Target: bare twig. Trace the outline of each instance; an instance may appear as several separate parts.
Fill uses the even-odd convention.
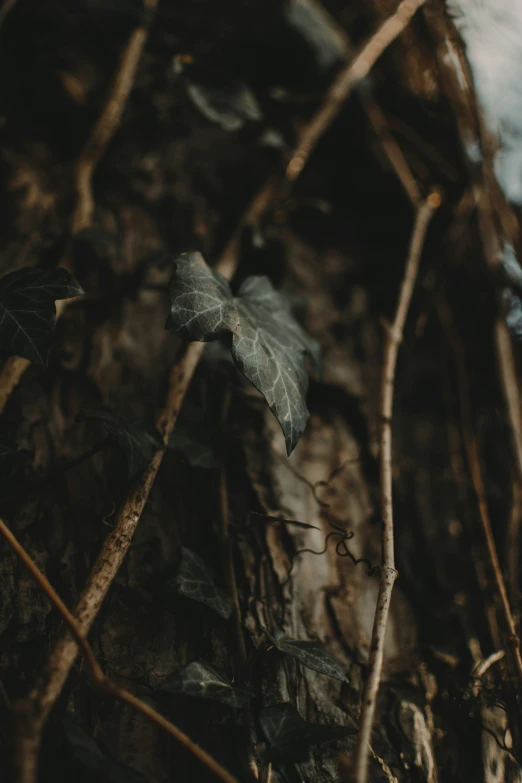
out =
[[[92,179],[93,173],[110,140],[113,136],[119,124],[133,84],[138,66],[148,34],[147,26],[140,24],[133,31],[121,57],[119,67],[106,103],[79,156],[75,169],[75,179],[76,201],[70,224],[70,232],[73,236],[91,224],[94,207],[94,201],[92,193]],[[9,398],[21,379],[30,362],[22,357],[10,357],[5,363],[0,374],[0,414],[2,413]],[[158,0],[144,0],[144,7],[151,11],[155,9]],[[56,305],[58,317],[63,311],[67,300],[60,300]],[[61,263],[62,267],[69,268],[70,260],[66,257]],[[0,25],[3,12],[9,10],[7,2],[0,11]]]
[[[400,146],[390,132],[385,115],[370,93],[361,90],[361,98],[368,118],[380,140],[381,145],[407,196],[413,206],[418,207],[422,200],[421,194],[416,180],[402,151]]]
[[[136,73],[148,35],[147,24],[140,24],[132,32],[121,57],[120,65],[104,108],[78,158],[75,173],[75,184],[77,195],[77,200],[71,223],[71,233],[75,234],[91,225],[94,208],[94,201],[92,191],[92,179],[93,173],[110,140],[118,127],[135,79]],[[152,11],[157,7],[157,0],[144,0],[145,9]]]
[[[362,703],[359,733],[356,746],[353,780],[357,783],[366,783],[368,778],[369,752],[383,662],[385,635],[392,593],[397,574],[395,567],[392,489],[392,428],[393,396],[398,352],[412,296],[428,226],[435,211],[440,206],[440,194],[434,190],[418,209],[410,244],[409,253],[393,323],[387,329],[382,377],[380,414],[382,418],[380,464],[381,509],[383,522],[382,533],[382,563],[379,589],[370,649],[369,672]]]
[[[414,14],[423,4],[425,0],[403,0],[395,12],[380,28],[351,63],[342,69],[329,89],[322,104],[301,135],[299,143],[286,167],[286,180],[288,186],[297,179],[320,139],[338,115],[342,107],[355,85],[367,76],[376,61],[406,27]]]
[[[27,552],[4,522],[0,518],[0,533],[37,582],[52,604],[59,612],[71,631],[77,643],[83,651],[86,660],[93,680],[99,688],[121,702],[128,704],[167,732],[185,747],[222,780],[226,783],[237,783],[234,777],[227,772],[220,764],[195,743],[177,727],[158,713],[150,706],[130,693],[118,687],[106,678],[94,655],[92,649],[75,618]]]
[[[359,82],[357,92],[367,116],[380,142],[382,148],[405,191],[408,198],[414,207],[418,206],[422,199],[421,193],[402,150],[390,131],[386,117],[384,113],[374,98],[370,84]],[[342,47],[344,58],[347,62],[353,59],[353,48],[345,31],[322,5],[314,0],[313,4],[315,11],[329,27],[332,35]]]

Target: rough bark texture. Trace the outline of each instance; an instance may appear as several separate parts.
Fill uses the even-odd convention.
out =
[[[272,205],[256,228],[243,233],[236,284],[249,274],[265,274],[293,296],[297,316],[323,349],[323,371],[309,389],[310,424],[293,455],[287,458],[277,422],[215,344],[205,350],[184,404],[183,422],[203,422],[221,471],[192,467],[184,455],[168,449],[128,554],[88,638],[107,675],[157,708],[241,780],[334,782],[346,774],[356,737],[312,751],[308,763],[269,766],[257,717],[263,706],[289,700],[309,722],[356,727],[365,678],[378,584],[381,536],[378,468],[379,396],[384,319],[392,317],[415,215],[356,93],[322,140],[288,199]],[[18,0],[0,26],[1,166],[0,254],[2,274],[24,265],[69,265],[88,294],[67,306],[58,322],[49,369],[29,367],[9,398],[0,422],[0,435],[16,443],[20,456],[1,476],[0,513],[69,606],[74,606],[128,486],[120,452],[112,447],[68,468],[101,437],[91,424],[74,421],[81,409],[104,406],[150,425],[180,344],[165,329],[170,258],[178,251],[196,247],[213,264],[251,199],[285,155],[265,140],[283,138],[288,146],[320,102],[337,66],[320,69],[313,48],[285,19],[285,5],[279,0],[160,2],[121,123],[94,173],[95,214],[90,228],[71,237],[75,162],[104,105],[123,48],[144,13],[138,2],[82,0],[74,4]],[[505,630],[488,563],[461,434],[462,405],[470,406],[496,542],[516,619],[520,603],[518,572],[520,493],[494,351],[495,285],[484,259],[456,117],[441,74],[440,41],[432,18],[443,11],[434,3],[382,57],[371,75],[373,93],[425,196],[435,183],[444,189],[444,204],[433,223],[400,352],[393,419],[397,580],[392,602],[377,723],[372,742],[371,780],[459,783],[521,781],[520,767],[500,745],[517,743],[517,728],[505,718],[518,710],[518,689],[502,659],[477,680],[472,667],[505,645]],[[214,779],[189,754],[132,710],[103,697],[90,685],[79,656],[46,728],[40,761],[40,781],[186,781]],[[0,769],[8,780],[16,748],[10,705],[28,694],[62,630],[62,621],[7,547],[0,545]],[[219,586],[229,581],[222,514],[226,506],[240,614],[228,622],[172,590],[181,544],[195,550],[214,569]],[[255,690],[253,702],[236,715],[216,702],[160,692],[163,680],[194,659],[214,663]],[[264,117],[231,131],[203,114],[191,97],[191,84],[211,91],[236,79],[250,85]],[[320,641],[347,671],[349,686],[315,672],[271,648],[263,629]],[[324,4],[357,49],[398,3],[332,2]],[[465,362],[472,398],[463,402],[455,362]]]

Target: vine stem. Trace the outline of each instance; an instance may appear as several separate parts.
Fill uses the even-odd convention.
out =
[[[371,640],[368,677],[361,707],[360,728],[356,745],[353,777],[354,783],[367,783],[368,778],[370,745],[383,664],[385,636],[393,588],[398,574],[395,567],[392,480],[392,415],[396,367],[399,348],[417,276],[421,255],[430,221],[441,202],[441,196],[435,189],[418,209],[409,247],[409,252],[393,323],[387,327],[386,332],[381,388],[380,485],[380,498],[382,518],[382,565],[380,571],[380,582]]]
[[[351,63],[347,64],[339,73],[330,87],[321,106],[306,127],[287,165],[286,172],[286,182],[287,188],[298,178],[321,137],[334,121],[355,86],[368,75],[375,63],[387,48],[407,26],[418,9],[424,4],[425,0],[403,0],[394,12],[381,26]]]
[[[44,575],[39,569],[25,549],[4,522],[0,518],[0,533],[7,542],[18,558],[22,562],[66,623],[84,654],[91,676],[96,686],[115,699],[132,707],[163,729],[192,753],[225,783],[238,783],[235,778],[204,750],[195,743],[176,726],[162,716],[147,704],[126,690],[119,688],[105,676],[95,657],[92,649],[77,621]]]

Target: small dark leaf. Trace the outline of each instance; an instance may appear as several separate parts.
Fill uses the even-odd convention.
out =
[[[294,706],[289,703],[281,703],[262,709],[259,716],[261,728],[271,748],[271,757],[276,761],[287,761],[302,762],[308,760],[310,748],[315,745],[328,743],[338,740],[355,733],[355,730],[347,727],[316,724],[309,724],[301,717]]]
[[[98,421],[110,437],[114,438],[124,455],[127,463],[127,475],[130,480],[147,467],[157,450],[165,448],[163,441],[156,429],[150,428],[120,419],[108,411],[101,409],[96,411],[84,410],[78,415],[77,421],[93,420]]]
[[[210,607],[227,620],[231,616],[233,609],[233,602],[230,596],[223,590],[217,587],[214,583],[212,573],[201,558],[191,550],[185,547],[181,547],[182,557],[175,581],[178,593]]]
[[[220,274],[209,269],[199,253],[185,253],[174,261],[175,271],[170,283],[171,312],[166,326],[187,340],[210,341],[230,333],[232,337],[231,353],[235,363],[251,383],[262,393],[281,426],[285,436],[287,453],[291,453],[303,432],[309,415],[305,400],[308,383],[306,356],[311,359],[317,371],[319,364],[319,348],[316,342],[306,334],[294,319],[285,297],[276,291],[267,277],[251,277],[246,279],[239,290],[238,297],[233,297],[228,281]]]
[[[230,132],[239,130],[247,120],[252,121],[258,121],[262,119],[262,113],[255,96],[247,85],[238,81],[231,80],[218,86],[208,86],[189,81],[187,83],[188,94],[195,105],[207,119],[219,125],[225,130]]]
[[[178,452],[182,453],[193,467],[198,467],[204,469],[211,470],[217,468],[217,463],[212,448],[208,430],[204,427],[196,416],[193,416],[189,419],[185,416],[182,421],[178,421],[169,442],[169,447]]]
[[[324,649],[320,643],[307,641],[300,641],[294,638],[278,634],[274,638],[265,628],[265,632],[275,647],[282,652],[298,660],[304,665],[309,668],[343,682],[349,683],[349,679],[343,669]]]
[[[67,270],[60,268],[47,270],[25,267],[9,273],[0,279],[0,354],[4,356],[16,355],[42,365],[47,365],[51,334],[56,322],[56,314],[55,301],[83,295],[84,291]]]
[[[239,709],[252,698],[255,694],[247,689],[235,688],[222,673],[209,664],[201,662],[193,662],[186,666],[163,683],[161,687],[162,691],[183,693],[195,697],[219,701],[235,709]]]

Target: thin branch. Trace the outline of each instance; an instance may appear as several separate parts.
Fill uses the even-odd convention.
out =
[[[422,200],[421,193],[416,180],[411,171],[410,167],[400,146],[391,133],[383,111],[373,98],[371,93],[361,90],[360,95],[366,114],[380,141],[382,147],[411,204],[417,209]]]
[[[141,24],[133,30],[121,57],[119,67],[105,105],[84,146],[80,153],[75,169],[76,204],[70,221],[70,232],[73,236],[91,224],[94,207],[94,201],[92,193],[92,179],[95,168],[118,127],[135,79],[136,72],[148,35],[148,28]],[[22,357],[10,357],[5,363],[0,374],[0,414],[2,413],[10,396],[19,383],[30,362]],[[57,318],[61,315],[68,300],[61,300],[56,304]],[[144,0],[145,9],[152,11],[156,8],[157,0]],[[2,21],[2,12],[9,10],[6,2],[0,11],[0,25]],[[71,264],[66,257],[60,265],[66,268]]]
[[[298,178],[318,142],[335,119],[356,84],[366,77],[377,60],[389,46],[407,26],[414,14],[423,4],[425,0],[403,0],[393,15],[388,18],[352,62],[342,69],[327,92],[324,102],[306,127],[294,152],[286,167],[286,181],[288,186]]]
[[[398,143],[390,132],[388,122],[384,113],[374,98],[370,84],[366,82],[359,82],[357,92],[367,116],[378,138],[382,148],[413,206],[417,208],[422,201],[422,197],[415,178],[403,153]],[[329,12],[318,1],[312,0],[315,11],[329,27],[332,36],[338,41],[342,48],[345,60],[350,62],[353,58],[353,48],[345,31]]]
[[[439,192],[433,191],[418,209],[410,243],[409,254],[402,283],[394,320],[387,330],[382,375],[380,412],[382,420],[380,452],[380,474],[382,526],[382,561],[379,590],[370,647],[369,672],[362,703],[359,733],[356,746],[353,778],[356,783],[367,783],[369,767],[369,752],[382,670],[386,629],[392,592],[397,575],[395,567],[392,488],[392,419],[395,376],[398,352],[415,284],[425,238],[432,216],[441,203]]]
[[[92,179],[94,170],[118,127],[130,93],[134,83],[137,70],[148,35],[148,26],[142,23],[133,30],[121,57],[120,65],[104,108],[92,130],[90,135],[79,156],[75,172],[75,184],[77,195],[77,200],[71,223],[71,233],[75,234],[91,225],[94,208],[94,200],[92,192]],[[157,7],[157,0],[144,0],[145,10],[152,11]]]
[[[52,604],[59,612],[66,623],[84,654],[93,680],[96,686],[120,702],[127,703],[167,732],[197,757],[199,761],[207,767],[226,783],[237,783],[236,779],[231,775],[217,762],[178,728],[158,713],[150,706],[130,693],[118,687],[106,678],[94,655],[92,649],[75,618],[44,575],[39,569],[30,556],[4,522],[0,518],[0,533],[39,585]]]

